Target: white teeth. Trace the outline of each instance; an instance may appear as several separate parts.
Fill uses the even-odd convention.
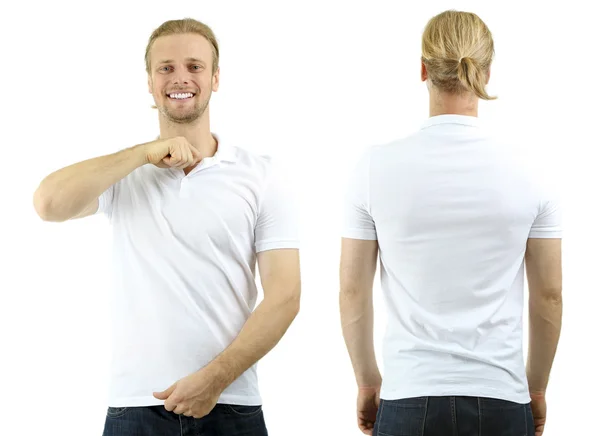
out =
[[[192,98],[194,94],[190,93],[178,93],[176,94],[169,94],[169,97],[175,99],[179,99]]]

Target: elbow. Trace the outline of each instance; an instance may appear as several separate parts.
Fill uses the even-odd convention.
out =
[[[300,283],[294,286],[289,285],[283,286],[279,286],[272,292],[266,292],[262,303],[268,311],[275,315],[290,321],[290,322],[294,320],[300,311]]]
[[[560,289],[548,295],[546,298],[549,302],[550,303],[556,305],[562,305],[563,300],[562,295],[562,289]]]
[[[298,314],[300,310],[301,294],[300,284],[298,283],[294,289],[287,297],[284,302],[284,306],[292,318],[295,319]]]
[[[42,187],[39,187],[35,192],[33,196],[33,205],[35,210],[37,214],[43,221],[50,222],[59,222],[65,220],[57,217],[53,210],[52,203],[52,197],[43,191]]]
[[[299,296],[295,298],[294,297],[292,309],[293,309],[293,314],[294,318],[299,314],[301,305],[300,304],[300,296]]]
[[[350,302],[359,301],[364,303],[368,301],[371,295],[368,287],[364,286],[350,285],[342,286],[341,285],[339,294],[340,302]]]
[[[288,307],[291,312],[294,319],[298,314],[300,310],[301,294],[300,289],[300,285],[298,285],[298,289],[292,294],[288,300]]]
[[[46,195],[45,195],[42,190],[40,186],[35,192],[33,196],[33,205],[36,212],[39,217],[44,221],[52,221],[51,216],[51,199]]]
[[[562,307],[563,300],[562,297],[562,287],[556,287],[558,288],[547,289],[542,292],[539,292],[534,295],[530,295],[530,305],[533,307],[554,307],[558,308]]]

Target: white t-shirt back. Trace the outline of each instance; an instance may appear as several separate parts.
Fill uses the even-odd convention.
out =
[[[283,175],[275,170],[271,160],[219,141],[216,156],[206,158],[187,176],[180,169],[161,169],[151,165],[142,166],[104,192],[100,199],[99,211],[107,214],[113,227],[114,249],[113,350],[108,405],[116,407],[160,405],[165,402],[154,398],[152,393],[164,390],[179,379],[197,371],[210,362],[234,340],[253,310],[257,299],[255,275],[256,254],[261,251],[285,248],[299,248],[299,234],[293,198],[286,186]],[[255,364],[225,390],[217,402],[244,405],[261,405]]]
[[[405,139],[370,148],[360,160],[352,176],[347,198],[342,237],[378,241],[381,272],[381,284],[388,315],[388,324],[384,341],[382,399],[398,399],[423,396],[475,396],[496,398],[521,403],[530,402],[523,355],[522,328],[524,292],[524,256],[528,238],[562,238],[559,204],[524,168],[509,147],[497,141],[482,128],[477,118],[458,115],[441,115],[429,119],[420,131]]]

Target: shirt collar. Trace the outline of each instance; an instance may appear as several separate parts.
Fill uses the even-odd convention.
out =
[[[453,124],[469,126],[474,127],[480,127],[480,121],[478,117],[472,116],[453,114],[444,114],[431,117],[423,124],[422,129],[438,125],[445,124]]]
[[[217,150],[214,156],[218,161],[229,162],[237,162],[237,155],[235,151],[234,147],[225,141],[223,141],[221,137],[213,133],[213,136],[217,142]]]
[[[218,161],[229,162],[237,162],[237,155],[234,148],[225,141],[224,143],[220,136],[214,133],[211,133],[217,142],[217,150],[214,156],[205,159],[211,160],[214,159]],[[156,139],[160,139],[160,134]]]

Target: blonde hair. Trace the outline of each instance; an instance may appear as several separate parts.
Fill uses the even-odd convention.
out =
[[[422,41],[422,60],[427,70],[428,77],[433,85],[442,91],[454,94],[461,94],[465,92],[472,92],[480,98],[486,100],[497,99],[487,94],[485,87],[494,53],[494,45],[491,33],[487,26],[476,14],[472,13],[448,10],[430,19],[424,31]]]
[[[217,70],[219,62],[219,48],[217,40],[211,28],[203,23],[191,18],[186,18],[178,20],[170,20],[163,23],[158,28],[154,30],[149,39],[146,49],[145,55],[146,71],[150,74],[150,51],[153,44],[158,37],[171,35],[191,33],[200,35],[208,40],[212,47],[213,60],[212,71],[214,74]]]

